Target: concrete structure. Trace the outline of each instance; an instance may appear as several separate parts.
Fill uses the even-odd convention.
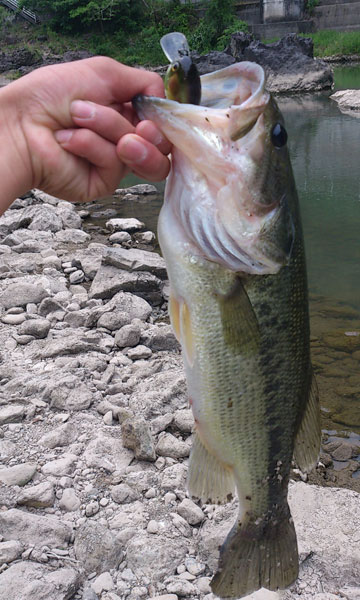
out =
[[[320,0],[319,5],[314,9],[313,16],[317,30],[327,29],[343,31],[360,30],[360,0]]]
[[[262,0],[263,22],[265,23],[283,21],[287,22],[292,21],[303,20],[305,5],[305,0]]]

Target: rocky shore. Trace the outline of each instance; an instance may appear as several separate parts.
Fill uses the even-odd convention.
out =
[[[189,408],[179,347],[170,328],[167,311],[168,285],[164,261],[154,250],[155,236],[139,219],[108,218],[103,232],[86,233],[83,226],[89,214],[86,206],[76,206],[35,190],[15,202],[0,221],[0,600],[134,600],[152,598],[160,600],[214,600],[208,585],[217,562],[218,548],[236,517],[236,502],[223,507],[197,504],[187,497],[185,485],[193,422]],[[315,600],[359,599],[360,542],[358,532],[360,517],[359,494],[347,489],[317,487],[300,481],[291,483],[290,502],[299,540],[301,566],[299,579],[282,597],[288,599]],[[118,204],[129,198],[144,204],[157,195],[156,187],[144,185],[118,191]],[[261,591],[252,598],[275,599],[279,594]]]

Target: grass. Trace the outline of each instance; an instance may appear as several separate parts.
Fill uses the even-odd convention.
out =
[[[325,30],[310,34],[304,34],[305,37],[312,37],[314,44],[314,55],[321,58],[328,56],[353,55],[360,55],[360,31],[345,32],[333,31],[330,30],[326,31]]]

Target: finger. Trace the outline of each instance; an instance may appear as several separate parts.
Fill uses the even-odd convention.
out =
[[[92,170],[92,176],[89,185],[88,195],[92,197],[113,191],[117,187],[120,180],[128,171],[127,166],[120,162],[116,150],[116,146],[103,138],[93,131],[85,129],[60,130],[55,133],[55,137],[58,143],[67,151],[75,155],[84,159],[97,168]]]
[[[132,134],[128,134],[121,138],[117,146],[117,153],[120,160],[127,165],[133,171],[142,177],[151,181],[159,181],[165,178],[169,172],[170,166],[169,159],[160,152],[155,146],[139,136]]]
[[[170,153],[171,149],[171,144],[163,135],[153,122],[148,120],[141,121],[136,127],[135,133],[142,137],[157,147],[162,153],[166,155]]]
[[[71,103],[70,108],[71,114],[73,118],[74,124],[91,130],[98,134],[102,137],[116,144],[119,139],[125,134],[134,132],[135,130],[132,124],[121,114],[114,109],[91,102],[76,100]]]
[[[129,101],[136,95],[140,93],[147,95],[164,97],[164,85],[161,77],[156,73],[137,68],[130,67],[122,64],[111,58],[99,56],[86,59],[78,62],[79,67],[90,68],[95,72],[102,82],[102,85],[94,86],[92,79],[88,77],[82,79],[82,86],[86,88],[85,97],[96,102],[107,104],[114,102],[125,102]],[[108,96],[109,92],[112,97],[104,100],[105,95]]]

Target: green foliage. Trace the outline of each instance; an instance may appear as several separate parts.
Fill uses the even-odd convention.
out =
[[[67,32],[84,32],[94,30],[98,30],[110,32],[115,31],[120,28],[124,28],[128,31],[134,31],[135,27],[141,22],[141,17],[143,13],[141,0],[25,0],[20,0],[19,5],[34,11],[48,21],[49,25],[56,31]]]
[[[216,49],[221,51],[225,49],[229,43],[230,38],[233,33],[239,32],[243,32],[247,33],[249,30],[247,23],[235,17],[231,23],[225,28],[222,34],[218,38],[216,46]]]
[[[326,30],[311,34],[302,34],[306,37],[312,37],[314,44],[314,55],[320,57],[342,55],[350,55],[355,54],[360,55],[360,31],[346,32],[342,32],[327,30]]]
[[[306,3],[305,8],[309,15],[311,15],[314,13],[314,9],[319,5],[319,0],[307,0]]]

